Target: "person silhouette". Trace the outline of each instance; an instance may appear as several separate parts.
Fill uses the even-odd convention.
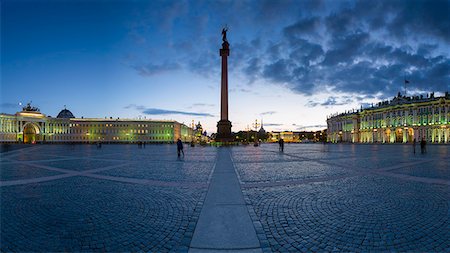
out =
[[[182,153],[184,158],[183,144],[180,138],[178,138],[177,143],[177,153],[179,158],[181,153]]]
[[[284,152],[284,140],[281,138],[280,137],[279,144],[279,150],[282,152]]]
[[[413,152],[415,155],[416,151],[416,140],[414,137],[413,144]]]

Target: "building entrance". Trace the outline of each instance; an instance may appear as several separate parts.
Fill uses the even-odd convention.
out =
[[[23,134],[23,142],[28,144],[32,144],[36,143],[38,134],[39,134],[39,130],[38,127],[31,123],[24,125]]]
[[[395,133],[395,142],[398,143],[402,143],[403,141],[403,130],[400,128],[396,130]]]
[[[408,131],[408,142],[412,143],[414,140],[414,130],[411,128],[409,128]]]

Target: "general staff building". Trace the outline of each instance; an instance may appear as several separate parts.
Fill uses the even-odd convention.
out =
[[[9,142],[24,143],[60,143],[64,142],[81,143],[101,142],[118,143],[138,142],[155,143],[172,143],[180,139],[185,142],[191,142],[193,135],[193,129],[183,124],[175,121],[136,119],[90,118],[75,118],[69,110],[65,109],[60,112],[56,118],[42,114],[39,109],[28,104],[22,111],[15,114],[0,114],[0,142],[5,143]]]

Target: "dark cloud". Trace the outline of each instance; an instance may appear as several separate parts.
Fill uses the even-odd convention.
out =
[[[323,106],[327,107],[339,105],[344,105],[352,103],[353,101],[352,97],[348,96],[337,97],[335,96],[330,96],[330,97],[326,99],[327,100],[321,102],[313,100],[309,100],[307,104],[305,104],[305,106],[310,107]]]
[[[319,124],[317,125],[312,125],[300,126],[296,127],[296,130],[304,130],[314,128],[326,128],[327,126],[328,125]]]
[[[258,58],[254,57],[251,62],[256,64],[249,64],[243,71],[253,81],[262,78],[285,86],[296,92],[308,95],[328,89],[338,93],[340,92],[364,95],[369,94],[381,94],[381,96],[391,96],[403,89],[403,78],[411,79],[410,89],[433,91],[445,91],[449,89],[450,74],[448,34],[450,17],[448,13],[449,1],[365,1],[353,2],[341,2],[328,14],[304,16],[281,30],[281,40],[272,41],[266,45],[265,55]],[[347,101],[330,100],[320,102],[314,101],[307,104],[310,106],[324,106],[339,105]]]
[[[288,88],[297,93],[307,95],[328,91],[338,93],[349,93],[359,96],[378,93],[377,97],[391,97],[403,88],[403,80],[406,76],[410,82],[410,89],[428,91],[445,91],[449,89],[449,67],[450,37],[448,33],[450,29],[449,1],[441,0],[426,1],[422,0],[372,1],[367,0],[353,1],[303,1],[284,0],[277,1],[268,0],[256,2],[231,2],[215,1],[203,3],[175,4],[163,4],[163,12],[168,14],[162,23],[167,28],[181,20],[187,21],[185,13],[195,9],[190,5],[199,5],[221,17],[232,16],[228,21],[230,26],[231,55],[229,59],[229,75],[242,74],[252,86],[262,80]],[[134,67],[142,75],[152,75],[166,71],[172,71],[182,67],[206,77],[218,79],[220,75],[220,59],[217,53],[221,38],[216,34],[212,35],[208,21],[213,17],[209,14],[198,18],[193,18],[185,28],[188,33],[183,39],[171,44],[180,60],[174,61],[186,63],[181,66],[175,63],[167,63]],[[308,106],[330,106],[334,103],[330,99],[329,103],[313,101]],[[219,34],[220,27],[214,27]],[[335,100],[338,104],[343,101]]]
[[[214,117],[214,115],[207,113],[190,112],[184,111],[171,110],[156,108],[146,108],[146,107],[133,104],[128,105],[123,108],[129,109],[133,108],[138,110],[142,113],[148,115],[182,115],[197,116],[210,117]]]
[[[289,38],[291,43],[294,43],[297,39],[302,38],[306,36],[320,37],[319,33],[320,23],[320,17],[311,17],[304,19],[300,20],[297,22],[284,28],[283,31],[284,35]]]
[[[283,126],[283,124],[273,123],[264,123],[264,126],[268,127],[275,126]]]
[[[182,115],[199,116],[210,117],[214,117],[214,115],[207,113],[202,113],[190,112],[182,111],[170,110],[154,108],[148,108],[142,111],[142,113],[149,115],[165,115],[169,114],[173,115],[177,114],[178,115]]]
[[[246,74],[249,78],[250,83],[254,82],[255,79],[260,75],[261,69],[260,59],[256,58],[252,58],[247,61],[247,65],[243,70],[244,74]]]
[[[450,6],[450,2],[445,0],[435,0],[431,1],[417,0],[412,0],[410,1],[402,1],[402,5],[398,7],[397,12],[395,12],[395,17],[387,26],[389,32],[394,36],[402,38],[409,38],[412,33],[418,33],[427,36],[432,36],[443,40],[450,43],[450,38],[448,35],[448,31],[450,31],[450,19],[449,14]]]
[[[290,83],[295,80],[295,76],[292,75],[293,69],[295,66],[291,60],[285,59],[280,59],[275,62],[269,64],[265,66],[263,73],[263,76],[275,82],[280,83]]]
[[[215,106],[214,104],[200,103],[196,103],[191,105],[194,107],[211,107]]]
[[[263,112],[259,114],[261,115],[272,115],[278,113],[275,111],[266,111],[268,112]]]

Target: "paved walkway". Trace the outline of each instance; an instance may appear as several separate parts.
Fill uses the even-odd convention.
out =
[[[247,208],[234,167],[230,154],[229,148],[221,148],[218,152],[218,157],[207,194],[191,243],[189,252],[210,252],[214,251],[221,252],[262,252],[258,238]]]

